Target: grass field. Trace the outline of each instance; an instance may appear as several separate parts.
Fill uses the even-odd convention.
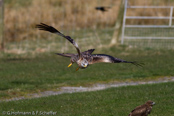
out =
[[[148,100],[152,100],[152,101],[156,102],[156,105],[154,106],[150,116],[173,116],[174,114],[173,106],[174,98],[174,82],[168,82],[170,83],[153,84],[147,85],[131,86],[115,88],[112,88],[100,91],[90,92],[86,92],[69,94],[65,94],[53,96],[34,99],[23,100],[6,102],[1,102],[0,107],[1,105],[0,113],[5,113],[18,112],[32,112],[36,113],[38,110],[38,114],[51,111],[56,113],[56,115],[63,116],[118,116],[128,116],[129,112],[133,110],[136,106],[143,104]]]
[[[68,68],[67,67],[69,63],[69,59],[58,56],[53,53],[47,53],[38,55],[34,58],[30,58],[23,56],[18,56],[10,54],[4,54],[4,57],[0,61],[0,99],[9,98],[28,94],[29,93],[38,92],[48,90],[54,90],[60,87],[65,86],[89,86],[95,83],[104,83],[120,81],[125,81],[148,80],[166,76],[174,76],[174,59],[173,61],[174,54],[174,50],[158,50],[146,48],[147,49],[139,49],[131,48],[124,46],[118,46],[107,49],[103,49],[97,50],[93,53],[106,53],[114,56],[120,58],[130,61],[137,61],[142,62],[145,64],[143,68],[135,66],[131,64],[95,64],[90,66],[84,70],[80,70],[76,72],[77,65],[75,63],[72,67]]]
[[[131,110],[135,108],[137,105],[144,104],[148,99],[157,102],[153,109],[151,116],[170,116],[174,115],[173,105],[174,97],[174,82],[149,85],[130,86],[126,87],[112,88],[100,91],[65,94],[34,99],[30,99],[15,101],[4,102],[4,100],[21,96],[26,96],[31,93],[38,93],[49,90],[52,91],[59,91],[61,87],[68,86],[78,87],[81,86],[91,86],[97,83],[106,83],[156,80],[163,77],[174,77],[174,53],[173,40],[154,40],[150,39],[146,40],[130,40],[126,39],[124,43],[130,46],[123,45],[119,45],[112,47],[107,47],[110,43],[114,30],[113,27],[114,27],[121,0],[115,1],[106,0],[99,4],[102,5],[113,6],[107,13],[96,12],[95,7],[99,5],[97,0],[76,2],[73,0],[69,1],[61,0],[38,0],[36,1],[32,0],[28,1],[20,0],[5,0],[4,19],[4,27],[5,48],[4,52],[0,52],[0,115],[16,115],[14,114],[7,114],[11,112],[27,112],[36,113],[52,111],[57,113],[55,115],[71,115],[77,116],[86,115],[123,116],[127,116]],[[67,67],[70,62],[68,58],[61,57],[54,54],[56,52],[71,52],[76,53],[74,47],[66,40],[55,35],[35,29],[35,25],[41,22],[54,26],[66,35],[70,35],[78,44],[82,51],[89,49],[96,48],[94,53],[107,54],[129,61],[137,61],[146,64],[142,67],[138,67],[131,64],[95,64],[90,66],[84,70],[75,71],[77,67],[76,63],[70,68]],[[152,36],[156,35],[162,37],[173,37],[173,29],[147,29],[143,31],[138,28],[125,30],[128,36]],[[128,14],[134,13],[135,15],[142,14],[143,9],[140,10],[128,12]],[[146,3],[141,1],[132,1],[131,4],[137,4],[141,5]],[[162,0],[157,4],[164,5],[172,3]],[[165,10],[161,9],[160,16],[167,13]],[[153,12],[149,9],[148,16],[154,16]],[[150,20],[144,23],[147,24],[154,22]],[[146,4],[156,3],[157,2],[149,1]],[[141,25],[140,20],[135,22]],[[165,22],[155,22],[154,23],[160,24]]]

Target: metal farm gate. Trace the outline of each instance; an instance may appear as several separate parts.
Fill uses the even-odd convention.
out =
[[[121,43],[132,45],[150,47],[156,47],[160,48],[162,47],[173,48],[174,42],[174,36],[173,13],[173,9],[172,2],[169,1],[167,5],[163,4],[162,4],[164,0],[160,0],[162,1],[158,3],[160,4],[150,5],[152,4],[144,5],[146,4],[140,5],[136,5],[136,2],[133,3],[132,0],[125,0],[125,7],[124,12],[123,23],[122,34]]]

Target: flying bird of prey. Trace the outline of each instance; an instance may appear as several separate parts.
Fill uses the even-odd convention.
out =
[[[148,116],[148,113],[149,115],[152,109],[152,106],[156,103],[152,101],[147,101],[145,104],[138,106],[133,110],[131,112],[129,115],[130,116]]]
[[[108,11],[109,8],[112,8],[110,7],[99,6],[94,8],[97,10],[99,10],[103,12]]]
[[[60,55],[66,57],[70,57],[70,61],[71,63],[67,66],[70,67],[73,63],[77,63],[78,67],[76,70],[76,72],[79,68],[83,69],[87,68],[89,64],[100,63],[100,62],[113,63],[131,63],[137,66],[141,66],[141,64],[136,63],[138,62],[127,61],[120,59],[114,57],[109,55],[103,54],[92,54],[95,49],[90,49],[86,51],[82,52],[81,53],[79,46],[78,48],[78,44],[69,36],[66,36],[53,27],[51,26],[49,26],[43,23],[39,23],[41,24],[36,25],[36,28],[56,34],[63,37],[69,41],[69,42],[73,44],[73,45],[76,49],[77,50],[77,54],[65,53],[57,53],[55,54]]]

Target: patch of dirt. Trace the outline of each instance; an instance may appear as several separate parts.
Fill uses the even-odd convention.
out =
[[[38,93],[29,94],[25,96],[18,97],[10,99],[2,100],[0,102],[5,101],[12,101],[16,100],[29,99],[43,97],[45,97],[53,95],[57,95],[67,93],[84,92],[89,91],[93,91],[102,90],[113,87],[130,86],[140,85],[145,84],[152,84],[161,83],[170,82],[174,81],[174,77],[165,77],[163,78],[159,78],[158,80],[144,81],[128,82],[118,82],[114,83],[102,84],[98,83],[93,85],[94,86],[88,87],[81,87],[83,86],[77,87],[64,87],[58,88],[57,87],[58,91],[46,91]]]

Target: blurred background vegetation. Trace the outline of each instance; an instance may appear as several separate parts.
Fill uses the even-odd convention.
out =
[[[85,50],[89,45],[86,46],[86,40],[92,47],[97,44],[100,46],[109,44],[113,32],[113,28],[115,24],[117,17],[120,3],[121,5],[121,0],[109,0],[105,1],[95,0],[87,1],[65,0],[30,0],[26,1],[20,0],[5,0],[4,7],[4,33],[5,53],[14,54],[22,54],[29,53],[33,54],[43,52],[60,50],[63,52],[68,50],[72,48],[67,41],[61,38],[45,32],[40,31],[34,27],[35,25],[41,22],[54,26],[62,32],[72,37],[78,42],[79,46],[83,46]],[[112,7],[106,12],[101,12],[94,9],[98,6],[107,6]]]
[[[92,47],[96,47],[96,43],[99,48],[108,46],[111,42],[113,36],[118,36],[113,34],[118,20],[120,24],[123,22],[118,19],[119,17],[122,21],[122,16],[118,16],[123,14],[122,5],[123,7],[123,0],[87,0],[89,1],[81,0],[26,0],[28,1],[20,0],[4,0],[4,17],[3,21],[4,27],[4,33],[5,53],[13,53],[18,54],[40,52],[55,51],[59,49],[64,52],[72,48],[65,40],[51,34],[44,32],[35,29],[35,25],[41,22],[51,25],[55,27],[64,33],[72,37],[85,49]],[[168,16],[170,12],[168,10],[170,9],[141,9],[133,9],[128,11],[126,15],[137,16]],[[138,5],[142,6],[155,5],[159,6],[174,5],[173,0],[160,0],[156,1],[152,0],[143,1],[137,0],[129,0],[129,5]],[[166,24],[168,20],[144,20],[139,19],[135,20],[127,20],[126,24]],[[110,7],[107,12],[102,12],[95,9],[98,6],[103,6]],[[121,32],[119,28],[118,33],[119,35]],[[163,41],[158,43],[164,43]],[[89,44],[86,46],[87,42]]]
[[[5,25],[5,37],[7,41],[17,41],[27,39],[36,39],[37,37],[36,29],[34,29],[35,25],[41,22],[54,26],[61,30],[64,29],[72,29],[70,30],[76,29],[78,30],[86,28],[104,28],[105,26],[106,25],[112,27],[114,26],[116,20],[119,7],[121,0],[108,0],[104,1],[94,0],[87,1],[83,0],[75,1],[77,0],[29,0],[25,1],[21,0],[6,0],[5,3],[5,17],[4,21]],[[98,6],[107,6],[112,7],[112,9],[105,13],[99,12],[94,9]]]
[[[83,0],[76,1],[78,0],[26,0],[28,1],[20,0],[5,0],[5,5],[4,9],[5,13],[4,21],[5,27],[4,26],[5,38],[6,41],[17,41],[27,39],[36,39],[36,34],[37,36],[36,30],[31,28],[34,28],[37,23],[43,22],[52,25],[61,29],[78,29],[76,30],[87,28],[101,28],[110,27],[114,27],[117,17],[121,3],[121,0],[91,0],[87,1]],[[148,16],[168,16],[170,12],[167,11],[171,9],[161,9],[157,11],[153,9],[149,9],[145,10],[143,9],[133,9],[128,11],[126,15],[140,16],[144,16],[145,13],[147,17]],[[143,1],[137,0],[130,0],[128,5],[141,5],[139,6],[148,5],[158,5],[163,6],[170,5],[174,4],[168,0],[160,0],[156,1],[152,0]],[[160,20],[160,23],[156,20],[143,20],[145,21],[139,20],[133,20],[126,22],[129,24],[147,24],[154,23],[158,24],[162,23],[166,23],[166,20]],[[108,10],[109,11],[104,13],[96,11],[94,8],[98,6],[108,6],[112,8]]]

